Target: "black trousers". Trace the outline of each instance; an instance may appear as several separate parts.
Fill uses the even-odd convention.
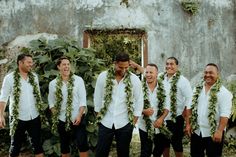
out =
[[[154,135],[154,139],[152,140],[148,138],[148,133],[140,129],[139,128],[139,132],[141,144],[141,153],[140,157],[151,157],[152,153],[153,155],[153,157],[159,157],[163,154],[165,146],[165,143],[163,146],[163,143],[166,139],[166,137],[162,134],[161,133],[157,134]],[[154,143],[154,147],[153,149],[153,145]]]
[[[204,157],[205,152],[206,150],[206,153],[207,157],[221,157],[222,155],[223,144],[223,140],[219,143],[214,142],[211,137],[204,137],[204,138],[194,133],[194,134],[191,135],[191,157]]]
[[[112,129],[108,128],[101,124],[99,124],[98,139],[97,147],[96,152],[96,157],[108,157],[113,138],[115,136],[117,151],[117,156],[120,157],[129,157],[129,148],[132,137],[133,127],[129,122],[127,125],[119,129],[115,129],[113,125],[113,127]]]
[[[11,144],[9,154],[10,152],[10,157],[15,157],[19,156],[20,151],[22,143],[25,139],[26,134],[24,133],[27,131],[30,138],[30,143],[31,141],[34,153],[35,154],[39,154],[43,153],[43,151],[41,141],[41,126],[40,117],[38,117],[32,120],[26,121],[19,120],[15,133],[11,138]]]

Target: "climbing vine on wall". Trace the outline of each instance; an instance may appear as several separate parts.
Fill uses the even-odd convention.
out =
[[[194,15],[198,12],[200,4],[201,3],[197,0],[181,0],[181,3],[183,10],[192,15]]]
[[[129,0],[121,0],[120,5],[125,4],[128,9],[129,6]]]

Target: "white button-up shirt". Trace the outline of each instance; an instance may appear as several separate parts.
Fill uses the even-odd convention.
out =
[[[74,81],[73,94],[72,107],[72,111],[71,115],[72,115],[71,120],[72,122],[75,120],[79,113],[79,108],[82,106],[86,106],[86,92],[84,82],[82,78],[76,75],[73,75]],[[59,118],[61,121],[65,122],[66,118],[66,113],[67,99],[68,95],[67,86],[68,82],[64,82],[63,80],[63,82],[62,89],[61,87],[63,97],[61,98],[63,99],[62,101],[60,113]],[[49,83],[49,90],[48,99],[49,107],[52,108],[53,108],[56,103],[56,98],[55,94],[56,90],[56,86],[57,80],[55,79]]]
[[[113,124],[116,129],[122,128],[123,127],[127,124],[129,123],[127,106],[126,101],[125,85],[122,78],[122,80],[118,83],[114,78],[113,83],[113,87],[111,104],[110,102],[107,112],[104,117],[101,121],[102,124],[108,128],[112,128]],[[143,108],[143,98],[142,87],[141,82],[137,76],[133,74],[132,73],[130,77],[132,85],[133,104],[134,112],[134,116],[141,116]],[[99,112],[104,105],[104,98],[106,81],[107,75],[107,71],[104,71],[98,76],[95,89],[94,98],[94,107],[95,112]]]
[[[154,89],[152,92],[148,86],[148,96],[151,107],[154,111],[153,115],[149,117],[154,124],[155,119],[156,121],[157,119],[156,115],[157,117],[158,106],[158,102],[159,102],[157,98],[157,88],[158,84]],[[146,132],[147,132],[146,127],[146,123],[144,119],[143,120],[143,115],[139,118],[138,123],[138,127],[142,130]],[[170,110],[170,106],[169,97],[166,92],[165,94],[166,96],[165,101],[164,108],[168,110]],[[158,128],[155,128],[155,133],[160,133],[160,132]]]
[[[177,116],[181,115],[185,107],[187,107],[187,109],[190,109],[192,96],[192,89],[189,81],[182,75],[180,75],[180,77],[177,83],[177,95],[176,93],[177,101],[176,114]],[[163,83],[165,87],[165,88],[168,92],[168,95],[170,95],[171,83],[173,76],[172,77],[168,79],[167,75],[165,75]],[[171,118],[171,110],[166,118],[166,120],[170,120]]]
[[[20,78],[20,89],[21,89],[19,101],[19,108],[18,113],[19,111],[19,115],[18,119],[25,121],[31,120],[39,116],[39,114],[36,107],[36,102],[35,98],[33,94],[33,88],[31,84],[29,82],[29,78],[26,79],[26,80],[21,77]],[[14,82],[14,72],[12,72],[7,75],[4,78],[1,91],[0,100],[2,102],[8,103],[7,102],[10,96],[9,111],[9,115],[12,116],[13,114],[13,109],[14,97],[13,93],[14,89],[13,90]],[[37,75],[33,73],[35,80],[35,82],[38,86],[39,89],[39,84]]]
[[[198,109],[197,107],[198,118],[197,120],[199,125],[199,129],[194,132],[199,135],[200,135],[201,132],[202,137],[207,137],[211,136],[210,131],[210,126],[208,116],[209,112],[208,107],[209,107],[210,89],[206,94],[205,90],[205,86],[203,86],[203,88],[199,96],[198,101]],[[215,120],[216,120],[218,127],[219,123],[220,117],[225,117],[229,118],[231,113],[232,103],[232,94],[223,86],[222,86],[217,94],[217,99]]]

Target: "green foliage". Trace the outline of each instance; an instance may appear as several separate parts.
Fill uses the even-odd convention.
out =
[[[232,104],[232,121],[235,121],[236,117],[236,80],[232,81],[227,83],[228,90],[229,89],[233,95]]]
[[[128,9],[129,6],[129,0],[121,0],[120,5],[125,4]]]
[[[232,135],[228,136],[230,137],[226,137],[224,143],[226,147],[228,153],[235,154],[236,152],[236,137]]]
[[[198,11],[200,3],[199,4],[198,0],[182,0],[181,3],[183,10],[187,12],[192,15],[195,15]]]
[[[91,47],[92,47],[97,50],[96,56],[99,58],[103,58],[106,62],[106,66],[108,66],[112,64],[114,55],[120,52],[124,52],[129,54],[131,59],[135,61],[136,63],[141,64],[141,54],[142,50],[141,44],[142,36],[141,36],[143,32],[140,30],[135,31],[131,32],[131,30],[120,30],[115,31],[107,30],[97,30],[99,31],[95,31],[91,32]]]

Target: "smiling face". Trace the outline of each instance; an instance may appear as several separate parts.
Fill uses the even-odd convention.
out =
[[[166,62],[166,71],[168,76],[173,76],[178,70],[178,66],[175,60],[173,59],[167,59]]]
[[[146,68],[146,73],[145,74],[146,80],[148,84],[155,82],[156,82],[157,78],[158,71],[156,67],[148,65]]]
[[[217,67],[211,65],[207,65],[209,66],[206,66],[204,73],[204,80],[207,85],[212,86],[217,80],[219,76],[219,73]]]
[[[126,73],[128,71],[129,65],[129,61],[116,61],[115,64],[115,70],[116,76],[123,77]]]
[[[71,67],[70,66],[70,61],[67,59],[62,59],[60,63],[60,64],[57,65],[57,67],[59,71],[62,76],[69,76],[70,74]]]
[[[20,60],[18,63],[19,69],[23,72],[27,73],[30,72],[33,66],[33,62],[32,57],[25,56],[24,59]]]

